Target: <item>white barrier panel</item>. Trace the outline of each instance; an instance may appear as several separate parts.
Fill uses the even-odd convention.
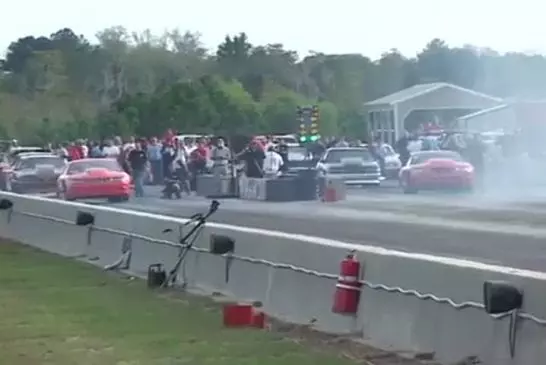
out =
[[[434,352],[439,360],[447,362],[457,361],[466,356],[475,355],[489,365],[537,365],[546,357],[546,346],[543,341],[546,331],[542,318],[546,318],[546,273],[515,269],[444,257],[400,252],[370,246],[349,244],[322,238],[209,222],[179,274],[179,280],[208,293],[219,292],[244,300],[261,301],[267,313],[292,322],[304,324],[313,321],[318,329],[330,332],[357,334],[376,346],[404,351]],[[112,208],[51,200],[43,198],[0,193],[0,198],[13,201],[13,209],[0,211],[0,236],[18,241],[65,256],[84,258],[100,266],[111,265],[121,257],[123,243],[131,246],[130,272],[145,276],[149,264],[162,263],[168,268],[172,267],[180,250],[178,245],[179,229],[186,220],[145,213]],[[524,290],[524,306],[517,332],[515,358],[510,357],[508,342],[509,318],[496,319],[485,313],[481,304],[483,281],[492,279],[510,280]],[[364,265],[364,287],[357,316],[349,317],[331,313],[332,303],[339,264],[349,250],[355,250]],[[229,235],[236,240],[235,258],[226,283],[226,258],[207,254],[210,233]],[[92,229],[74,225],[78,211],[92,213],[96,219]]]

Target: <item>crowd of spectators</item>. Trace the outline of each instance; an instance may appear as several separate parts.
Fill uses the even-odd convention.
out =
[[[165,181],[175,179],[180,182],[182,190],[188,194],[196,190],[196,184],[197,176],[204,173],[225,176],[229,176],[241,170],[249,177],[271,177],[279,174],[287,159],[286,151],[278,150],[283,148],[268,138],[264,140],[253,138],[239,153],[233,153],[231,148],[227,146],[223,138],[207,138],[209,137],[179,139],[171,132],[162,137],[142,138],[132,137],[125,139],[118,137],[107,138],[100,142],[82,139],[55,145],[50,144],[46,147],[68,161],[72,161],[87,158],[112,158],[117,160],[121,168],[132,176],[135,186],[135,193],[137,197],[144,195],[144,185],[163,185]]]

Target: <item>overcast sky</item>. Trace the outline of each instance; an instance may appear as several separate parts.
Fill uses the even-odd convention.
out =
[[[361,53],[375,58],[391,48],[399,48],[405,55],[413,56],[430,40],[436,37],[444,39],[451,45],[473,44],[482,47],[489,47],[503,52],[518,51],[546,53],[546,23],[543,18],[546,4],[537,0],[341,0],[334,1],[288,0],[264,1],[238,0],[99,0],[85,1],[63,0],[23,0],[6,2],[0,9],[0,55],[4,52],[11,41],[26,35],[47,35],[63,27],[68,27],[94,41],[97,31],[113,25],[121,25],[136,31],[149,29],[157,33],[174,28],[185,30],[199,31],[206,46],[213,48],[227,35],[245,31],[253,44],[280,43],[303,54],[310,50],[328,53]]]

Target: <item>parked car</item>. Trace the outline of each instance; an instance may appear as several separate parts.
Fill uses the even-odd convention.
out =
[[[15,156],[8,168],[3,171],[5,190],[17,193],[52,193],[56,191],[56,182],[66,164],[65,160],[58,156],[49,153],[33,152],[27,153],[20,153]]]
[[[129,199],[132,191],[132,183],[131,178],[121,167],[116,159],[104,158],[106,159],[82,159],[69,162],[66,168],[57,180],[57,196],[62,199],[66,200],[89,199],[107,199],[110,201],[125,201]]]
[[[381,174],[379,165],[367,148],[357,147],[336,147],[327,149],[317,164],[317,169],[320,175],[327,178],[330,177],[340,179],[344,181],[346,185],[358,185],[379,186],[381,182]]]
[[[288,160],[286,168],[287,172],[296,172],[299,170],[305,169],[314,168],[316,164],[316,160],[314,161],[312,160],[311,156],[306,147],[297,145],[298,146],[292,146],[288,145],[286,146]]]
[[[9,173],[10,167],[14,161],[17,156],[23,153],[28,153],[32,152],[37,153],[50,153],[50,150],[39,147],[11,147],[5,150],[0,156],[0,190],[7,190],[7,183],[8,185],[7,176],[8,171]]]
[[[404,193],[416,193],[420,190],[450,189],[473,190],[475,179],[473,166],[464,160],[460,154],[453,151],[437,150],[435,151],[426,151],[414,152],[411,156],[407,164],[400,170],[399,181]]]

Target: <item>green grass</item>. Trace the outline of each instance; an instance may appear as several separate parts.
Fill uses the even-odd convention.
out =
[[[8,365],[108,365],[112,364],[135,365],[139,364],[154,365],[164,364],[213,365],[219,364],[242,365],[248,364],[305,365],[337,365],[353,363],[336,355],[334,351],[321,350],[319,346],[305,346],[271,332],[255,330],[226,329],[222,327],[221,313],[218,306],[203,298],[185,297],[179,294],[150,292],[141,280],[129,280],[118,275],[105,273],[93,267],[16,244],[3,242],[0,246],[0,363]]]

